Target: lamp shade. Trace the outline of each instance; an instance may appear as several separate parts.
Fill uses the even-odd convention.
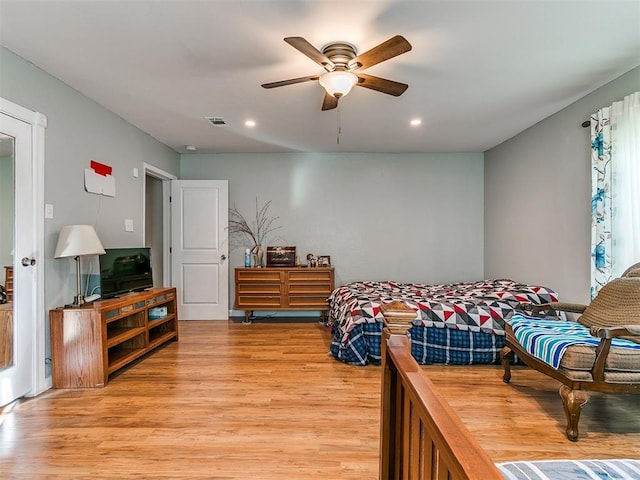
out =
[[[352,88],[358,81],[358,77],[353,73],[345,71],[335,71],[324,74],[319,79],[320,85],[325,89],[328,94],[338,98],[342,97],[348,94]]]
[[[101,243],[93,226],[91,225],[69,225],[63,227],[59,233],[58,240],[54,256],[56,258],[73,257],[87,255],[96,255],[105,254],[105,251]]]

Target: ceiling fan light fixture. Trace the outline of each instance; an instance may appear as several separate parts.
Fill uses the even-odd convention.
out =
[[[320,77],[319,80],[320,85],[325,89],[328,94],[333,96],[336,98],[340,98],[347,95],[355,84],[358,82],[358,78],[356,74],[346,71],[334,71],[325,74]]]

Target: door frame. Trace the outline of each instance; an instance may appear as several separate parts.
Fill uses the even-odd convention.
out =
[[[29,110],[4,98],[0,97],[0,113],[31,125],[32,165],[32,188],[34,211],[31,221],[32,244],[34,248],[32,255],[37,261],[31,304],[33,317],[19,320],[29,324],[31,335],[30,341],[33,346],[30,376],[31,391],[26,396],[34,396],[52,387],[52,379],[46,375],[46,353],[45,338],[47,317],[45,308],[44,275],[45,266],[44,243],[45,234],[44,223],[44,169],[45,147],[45,130],[47,126],[47,118],[44,114]],[[14,260],[14,269],[19,267],[16,256]],[[20,295],[20,290],[15,290],[14,295]]]
[[[171,283],[171,210],[170,206],[171,188],[171,180],[177,180],[176,176],[143,161],[143,180],[147,175],[161,180],[162,184],[162,191],[163,245],[163,254],[162,258],[163,268],[163,286],[168,287]],[[146,227],[146,181],[144,181],[142,191],[142,211],[143,223]],[[143,245],[147,245],[145,235],[146,228],[143,228]]]

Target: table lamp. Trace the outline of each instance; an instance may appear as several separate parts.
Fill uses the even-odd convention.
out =
[[[78,307],[85,303],[81,288],[80,257],[82,256],[106,254],[93,226],[89,225],[69,225],[63,227],[60,231],[54,257],[57,258],[74,257],[76,262],[77,288],[77,295],[71,305],[73,307]]]

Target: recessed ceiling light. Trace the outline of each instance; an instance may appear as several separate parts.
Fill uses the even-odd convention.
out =
[[[197,147],[193,145],[187,145],[186,147],[185,145],[185,150],[189,152],[195,152],[197,151]]]
[[[415,127],[421,125],[422,122],[421,119],[417,118],[410,120],[410,125]]]
[[[246,120],[245,122],[245,126],[251,128],[256,126],[256,122],[253,120]]]

